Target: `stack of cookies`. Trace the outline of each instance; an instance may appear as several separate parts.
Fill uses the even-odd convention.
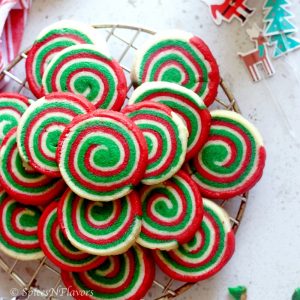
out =
[[[0,94],[0,222],[0,250],[12,257],[22,260],[40,259],[44,255],[60,268],[63,282],[76,299],[142,299],[152,285],[155,274],[155,263],[171,278],[186,282],[195,282],[209,278],[221,270],[233,255],[235,240],[228,214],[212,200],[217,199],[228,200],[251,189],[262,176],[266,154],[260,134],[247,120],[237,113],[223,110],[208,111],[208,107],[215,101],[220,80],[218,65],[210,50],[202,39],[186,32],[172,30],[156,34],[137,51],[131,74],[135,90],[126,102],[128,86],[122,67],[111,56],[105,43],[90,26],[71,21],[61,21],[46,28],[40,33],[28,54],[26,65],[27,82],[37,101],[30,101],[22,95],[11,93]]]

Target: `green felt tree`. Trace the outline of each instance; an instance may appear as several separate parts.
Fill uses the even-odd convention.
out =
[[[235,287],[230,287],[229,286],[228,291],[231,297],[235,300],[245,300],[247,297],[247,291],[246,287],[242,286],[237,286]]]
[[[292,296],[292,300],[300,300],[300,288],[297,288],[294,292]]]

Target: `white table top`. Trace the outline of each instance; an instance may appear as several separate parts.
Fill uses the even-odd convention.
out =
[[[234,92],[244,115],[258,127],[264,138],[268,156],[264,176],[258,185],[252,190],[243,221],[237,234],[236,252],[226,268],[212,279],[199,283],[178,299],[203,299],[207,300],[228,299],[227,287],[241,284],[248,287],[248,300],[268,299],[277,300],[290,299],[295,288],[299,286],[300,266],[300,220],[299,216],[300,202],[300,117],[300,50],[273,62],[277,72],[273,78],[254,84],[237,56],[238,51],[246,52],[254,48],[244,29],[235,21],[231,24],[224,24],[220,27],[215,26],[209,15],[207,7],[199,0],[130,0],[126,1],[108,0],[50,0],[35,0],[26,30],[23,47],[30,45],[39,31],[47,25],[61,19],[74,19],[89,23],[122,23],[137,24],[157,30],[173,28],[179,28],[193,32],[203,38],[211,47],[219,63],[222,75]],[[8,295],[7,288],[13,285],[11,281],[6,283],[7,275],[0,273],[0,296]],[[250,20],[249,26],[255,19],[260,26],[262,18],[260,0],[247,1],[259,10]],[[292,10],[297,17],[294,21],[300,29],[300,2],[295,0]]]

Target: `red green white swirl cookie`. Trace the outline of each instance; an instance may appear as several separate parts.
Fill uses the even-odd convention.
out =
[[[62,197],[59,203],[58,210],[58,216],[61,227],[65,235],[75,247],[89,253],[97,255],[116,255],[126,252],[135,242],[141,230],[141,221],[142,217],[141,204],[138,194],[134,191],[123,198],[108,202],[98,202],[86,200],[74,194],[71,190],[67,190]]]
[[[223,268],[233,255],[235,247],[235,239],[234,232],[232,231],[229,217],[225,210],[211,201],[204,199],[204,217],[200,228],[189,242],[182,245],[177,249],[169,251],[154,251],[154,257],[156,262],[163,272],[164,272],[173,279],[186,282],[195,282],[204,280],[214,275]]]
[[[125,100],[127,92],[127,82],[123,70],[117,62],[105,53],[100,52],[98,47],[93,45],[77,45],[65,49],[55,56],[46,69],[42,81],[45,94],[57,91],[65,92],[69,91],[75,94],[83,95],[98,108],[114,110],[120,110]]]
[[[168,250],[177,248],[181,244],[190,240],[198,229],[201,223],[203,215],[203,210],[202,199],[196,185],[190,177],[184,171],[179,171],[175,176],[163,183],[151,186],[144,186],[140,191],[140,196],[142,203],[143,216],[142,223],[142,229],[137,242],[141,245],[147,248],[154,249]]]
[[[122,112],[134,122],[139,128],[142,131],[147,142],[148,150],[148,163],[144,178],[142,180],[143,184],[151,185],[160,183],[172,177],[181,167],[184,162],[186,153],[188,135],[188,131],[180,117],[168,107],[162,104],[149,101],[144,102],[126,107]]]
[[[82,300],[106,299],[123,300],[133,300],[142,299],[152,285],[155,273],[154,262],[151,253],[147,250],[137,245],[135,245],[123,254],[115,256],[111,256],[102,264],[98,267],[89,271],[77,273],[63,271],[61,274],[62,280],[69,292],[75,299]]]
[[[28,83],[31,90],[34,95],[39,98],[43,96],[44,94],[42,90],[42,77],[48,64],[59,52],[68,47],[79,44],[95,44],[105,53],[109,54],[105,41],[101,39],[101,37],[97,36],[98,33],[91,27],[83,23],[66,20],[62,20],[47,27],[40,32],[28,54],[26,61],[26,74]]]
[[[58,148],[58,161],[61,174],[72,191],[78,195],[86,199],[96,201],[109,201],[117,199],[130,193],[134,186],[138,184],[144,175],[148,159],[147,146],[144,136],[137,126],[129,118],[118,112],[103,110],[98,110],[89,114],[75,117],[73,121],[68,125],[61,136]]]
[[[17,148],[16,135],[16,128],[13,128],[5,137],[0,148],[0,183],[7,193],[16,200],[22,203],[32,205],[40,205],[45,204],[52,200],[56,199],[62,193],[65,188],[65,184],[62,179],[53,179],[37,172],[27,164],[22,161]]]
[[[192,177],[197,184],[202,194],[206,197],[220,199],[228,199],[248,191],[255,185],[262,176],[266,158],[266,154],[261,135],[253,125],[242,116],[234,112],[222,110],[212,111],[212,123],[209,138],[197,156],[191,161],[190,166],[193,174]]]
[[[28,99],[22,95],[15,93],[0,93],[0,146],[6,134],[13,128],[17,126],[20,119],[23,114],[27,109],[30,105]]]
[[[26,206],[10,198],[4,191],[0,191],[0,250],[7,255],[15,259],[22,260],[30,260],[39,259],[44,256],[43,251],[41,250],[37,234],[37,227],[41,212],[37,207],[30,206]]]
[[[54,202],[47,206],[40,219],[38,225],[38,235],[41,247],[48,259],[63,270],[70,271],[79,272],[86,271],[92,269],[96,267],[105,261],[106,257],[102,256],[102,257],[88,254],[75,248],[63,234],[58,222],[57,213],[57,202]]]
[[[169,107],[181,117],[188,130],[189,134],[187,149],[186,160],[190,159],[197,154],[207,139],[211,122],[211,117],[209,112],[202,100],[197,94],[190,90],[177,84],[166,82],[145,82],[134,91],[128,102],[129,105],[138,103],[144,101],[154,101],[165,105]]]
[[[208,107],[215,99],[220,81],[219,69],[215,59],[210,50],[203,40],[196,36],[187,32],[176,30],[161,32],[156,34],[138,50],[131,72],[131,78],[133,83],[137,86],[148,81],[164,81],[176,83],[192,90],[201,97]]]
[[[58,143],[60,136],[66,125],[70,123],[75,116],[88,113],[94,111],[95,107],[83,97],[68,93],[57,93],[59,92],[49,94],[33,103],[27,111],[23,115],[20,121],[17,132],[17,142],[20,155],[22,159],[36,170],[43,174],[52,177],[60,177],[60,172],[57,164],[56,153]]]

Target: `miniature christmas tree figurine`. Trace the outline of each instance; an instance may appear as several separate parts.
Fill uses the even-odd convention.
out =
[[[297,288],[294,292],[292,296],[292,300],[300,300],[300,288]]]
[[[275,44],[275,49],[273,55],[275,58],[280,56],[284,54],[292,51],[300,47],[300,41],[291,36],[291,34],[278,34],[280,35],[275,35],[270,37],[270,43]]]
[[[290,4],[288,0],[266,0],[264,7],[266,14],[264,19],[265,25],[266,23],[264,32],[265,36],[270,36],[270,42],[275,45],[273,56],[275,58],[294,50],[300,47],[300,41],[293,37],[292,33],[296,31],[296,27],[294,25],[291,20],[294,16],[287,8]]]
[[[293,14],[289,12],[285,7],[289,4],[287,0],[267,0],[264,8],[269,10],[268,14],[265,16],[264,20],[268,22],[266,27],[265,30],[265,35],[272,35],[282,33],[290,33],[296,31],[296,27],[288,20],[293,17]]]
[[[238,286],[236,287],[229,287],[228,289],[229,293],[232,297],[235,300],[246,300],[247,298],[247,291],[246,287],[242,286]]]

